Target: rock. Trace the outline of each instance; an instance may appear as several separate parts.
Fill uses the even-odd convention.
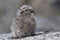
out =
[[[8,39],[7,36],[9,35],[5,34],[4,33],[5,37],[4,38],[3,34],[0,34],[0,39],[3,40],[3,39],[6,40],[60,40],[60,32],[50,32],[46,34],[45,33],[41,35],[32,36],[24,38],[12,39]],[[11,37],[11,34],[10,35]]]

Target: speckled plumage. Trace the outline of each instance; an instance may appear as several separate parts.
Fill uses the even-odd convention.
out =
[[[34,34],[35,30],[36,23],[34,17],[33,18],[34,11],[32,7],[27,5],[24,5],[21,7],[20,8],[17,12],[17,16],[13,19],[11,27],[11,31],[15,33],[17,37],[23,38],[24,37],[30,36]]]

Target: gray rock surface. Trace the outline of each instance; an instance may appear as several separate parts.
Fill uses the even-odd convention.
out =
[[[32,36],[24,38],[14,39],[8,39],[6,35],[8,34],[5,35],[4,33],[5,37],[4,38],[3,34],[0,35],[0,39],[3,40],[60,40],[60,32],[48,32],[50,33],[40,35]],[[12,35],[10,34],[9,34],[10,36]]]

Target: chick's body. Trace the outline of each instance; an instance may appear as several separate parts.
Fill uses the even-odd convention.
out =
[[[21,38],[24,37],[30,36],[34,34],[35,30],[36,23],[34,18],[31,14],[30,16],[31,13],[28,12],[25,13],[25,12],[21,14],[20,12],[21,15],[16,17],[15,19],[14,17],[11,28],[12,32],[13,32],[17,35],[16,36]],[[24,14],[24,15],[23,16],[23,14]]]

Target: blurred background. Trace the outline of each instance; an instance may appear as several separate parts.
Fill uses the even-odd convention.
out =
[[[11,27],[12,20],[16,15],[17,10],[21,7],[19,6],[25,5],[23,4],[27,4],[33,7],[35,11],[35,17],[37,25],[36,27],[36,31],[60,31],[60,0],[0,0],[0,33],[9,33],[10,31],[10,25]]]

